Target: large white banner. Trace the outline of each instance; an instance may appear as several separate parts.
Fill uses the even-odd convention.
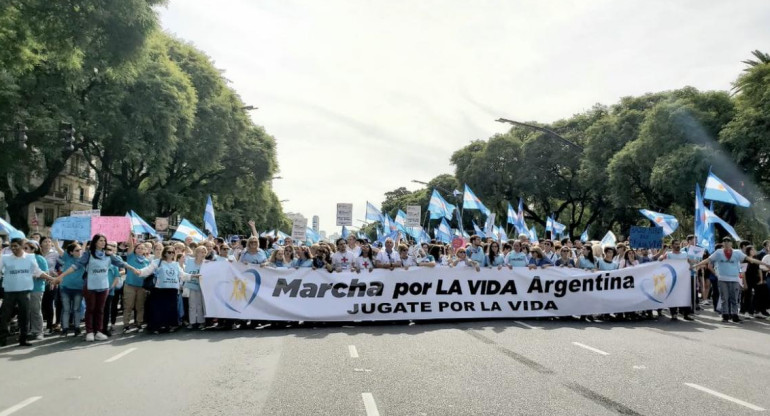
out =
[[[352,272],[329,273],[325,270],[272,268],[226,262],[211,262],[203,265],[201,282],[207,317],[287,321],[346,321],[469,318],[504,318],[582,315],[639,311],[690,305],[691,281],[687,260],[667,260],[614,271],[590,272],[577,269],[553,268],[531,270],[523,268],[483,269],[479,272],[469,267],[446,267],[364,271],[359,274]]]

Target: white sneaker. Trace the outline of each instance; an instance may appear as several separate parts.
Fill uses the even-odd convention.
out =
[[[43,334],[39,334],[34,338],[37,340],[44,340],[44,336]]]
[[[85,339],[86,342],[93,342],[95,338],[95,337],[93,333],[87,333]]]
[[[108,338],[106,335],[100,332],[97,332],[95,336],[95,339],[101,341],[107,340]]]

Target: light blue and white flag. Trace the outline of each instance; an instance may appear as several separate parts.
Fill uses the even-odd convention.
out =
[[[349,230],[344,225],[342,226],[341,237],[346,239],[350,234]]]
[[[305,236],[306,240],[314,244],[318,242],[320,239],[320,235],[313,230],[312,228],[308,227],[307,226]]]
[[[428,209],[430,213],[430,219],[447,218],[451,218],[453,212],[456,208],[454,205],[450,204],[434,189],[429,202]]]
[[[607,246],[611,246],[613,247],[616,245],[617,241],[616,237],[612,231],[608,231],[603,238],[600,243],[600,244],[603,248]]]
[[[507,207],[507,223],[515,226],[517,223],[517,214],[514,210],[510,202],[508,202]]]
[[[366,213],[365,220],[375,222],[383,222],[383,216],[380,210],[373,205],[367,201],[366,208]]]
[[[502,241],[507,241],[508,239],[506,232],[505,233],[504,227],[500,226],[498,228],[498,239]]]
[[[24,234],[20,231],[14,227],[8,222],[2,218],[0,218],[0,230],[1,230],[8,234],[10,239],[19,238],[25,238]]]
[[[397,225],[398,230],[402,231],[406,233],[407,232],[405,224],[406,222],[406,213],[403,211],[399,209],[396,216],[395,221],[396,227]]]
[[[581,233],[580,240],[582,242],[588,242],[589,240],[588,229],[586,228],[582,234]]]
[[[752,204],[748,200],[733,189],[711,172],[710,171],[705,186],[705,191],[703,197],[705,199],[719,201],[744,207],[748,207]]]
[[[730,224],[723,220],[719,217],[711,210],[704,207],[705,221],[706,225],[715,224],[719,224],[730,234],[733,239],[737,241],[741,240],[734,228]]]
[[[535,227],[533,225],[529,230],[529,238],[531,242],[537,242],[538,240],[538,238]]]
[[[276,230],[277,237],[281,242],[290,236],[285,233],[281,232],[280,230]]]
[[[566,226],[554,220],[552,216],[548,216],[546,224],[546,232],[550,231],[552,233],[552,237],[563,234],[566,229]]]
[[[476,224],[474,220],[472,220],[472,224],[474,229],[475,234],[482,238],[486,238],[486,235],[480,227]]]
[[[483,214],[488,216],[491,212],[480,200],[472,191],[466,183],[463,199],[463,209],[475,209],[480,210]]]
[[[204,229],[212,234],[215,238],[218,237],[218,232],[216,224],[214,209],[211,197],[209,194],[207,201],[203,218],[204,224]]]
[[[130,219],[131,223],[131,231],[137,235],[146,233],[151,235],[155,237],[158,237],[156,230],[152,227],[132,210],[125,215]]]
[[[437,240],[441,241],[443,243],[450,243],[452,239],[452,231],[450,227],[445,218],[442,218],[441,223],[438,228],[434,229],[434,234]]]
[[[194,242],[198,243],[206,239],[206,236],[203,231],[202,231],[186,219],[182,219],[171,239],[183,241],[188,237],[192,238]]]
[[[644,216],[650,220],[657,226],[662,228],[666,236],[671,234],[678,228],[679,224],[678,220],[672,215],[666,214],[661,213],[644,209],[640,209],[639,212]]]

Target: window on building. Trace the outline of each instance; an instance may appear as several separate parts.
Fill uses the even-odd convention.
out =
[[[79,187],[78,189],[79,193],[79,201],[81,202],[85,202],[85,191],[83,187]]]
[[[54,208],[45,208],[44,211],[44,222],[45,222],[44,226],[50,226],[53,224],[54,220]]]

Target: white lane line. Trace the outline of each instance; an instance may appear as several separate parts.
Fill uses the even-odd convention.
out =
[[[364,403],[367,416],[379,416],[379,412],[378,410],[372,394],[370,393],[362,393],[362,398]]]
[[[752,404],[741,400],[707,388],[696,384],[690,383],[683,383],[687,386],[710,394],[720,398],[749,408],[756,411],[764,411],[765,409],[761,407]]]
[[[541,329],[541,328],[530,325],[523,322],[517,321],[512,321],[516,324],[528,329]]]
[[[350,357],[353,358],[359,358],[359,356],[356,348],[354,345],[350,345],[348,346]]]
[[[114,356],[104,361],[106,363],[114,362],[115,361],[123,357],[136,350],[138,349],[135,347],[133,347]]]
[[[610,354],[606,352],[587,345],[577,342],[572,342],[572,344],[573,344],[580,347],[597,353],[605,356]]]
[[[1,412],[0,411],[0,416],[7,416],[41,399],[43,396],[35,396],[27,399]]]

